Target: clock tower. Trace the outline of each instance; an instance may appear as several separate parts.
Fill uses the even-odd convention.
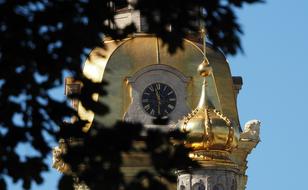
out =
[[[124,26],[128,23],[135,22],[139,32],[120,42],[116,42],[107,38],[103,39],[107,50],[94,49],[85,63],[83,72],[85,76],[96,82],[109,81],[109,85],[105,89],[109,94],[103,97],[95,96],[95,100],[103,103],[111,109],[108,115],[100,116],[86,110],[79,104],[75,104],[82,119],[88,120],[89,123],[84,130],[88,130],[91,126],[91,122],[102,122],[106,125],[111,125],[117,120],[142,123],[147,128],[158,128],[162,130],[172,130],[176,128],[189,133],[184,145],[192,148],[191,158],[197,160],[202,167],[196,170],[184,171],[177,171],[178,179],[177,186],[169,187],[178,190],[244,190],[247,182],[246,170],[247,166],[247,156],[259,142],[259,130],[260,122],[256,120],[249,121],[242,130],[239,119],[237,108],[237,96],[242,85],[242,77],[232,77],[229,65],[223,53],[212,48],[209,44],[205,45],[189,39],[184,40],[182,49],[171,55],[160,39],[153,35],[142,32],[146,25],[138,12],[126,7],[117,13],[116,18],[119,26]],[[136,154],[125,155],[123,167],[125,177],[129,179],[142,169],[152,169],[148,156]],[[54,167],[65,173],[65,168],[59,162],[56,157],[61,150],[55,148],[54,155],[55,159]],[[163,126],[154,124],[153,119],[157,117],[168,117],[169,123]],[[74,88],[76,83],[67,83],[66,89]],[[78,189],[87,189],[81,185]]]

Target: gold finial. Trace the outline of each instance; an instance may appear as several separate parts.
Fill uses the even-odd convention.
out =
[[[199,64],[198,69],[199,74],[203,77],[206,77],[210,75],[212,71],[212,69],[207,58],[205,57],[202,63]]]
[[[202,86],[202,90],[200,99],[197,108],[202,108],[207,109],[206,103],[207,99],[206,90],[207,83],[205,77],[209,76],[212,72],[212,69],[206,55],[206,31],[205,26],[203,29],[202,27],[201,33],[203,37],[203,56],[204,54],[203,60],[199,65],[197,71],[198,69],[199,74],[204,78]]]
[[[198,69],[199,74],[203,77],[206,77],[210,75],[212,70],[208,60],[207,58],[206,51],[206,29],[205,27],[201,29],[201,34],[203,38],[203,62],[199,64]]]
[[[208,106],[207,86],[207,82],[206,78],[212,74],[212,68],[206,56],[206,33],[205,28],[201,30],[203,37],[203,51],[204,55],[202,63],[199,64],[198,69],[199,74],[204,78],[202,86],[202,90],[199,102],[197,107],[189,114],[182,120],[177,124],[177,127],[185,132],[189,132],[186,139],[186,145],[190,147],[195,151],[224,151],[231,150],[237,146],[237,138],[234,133],[234,129],[230,120],[218,111]]]

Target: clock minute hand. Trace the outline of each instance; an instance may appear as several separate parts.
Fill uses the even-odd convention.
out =
[[[161,114],[160,111],[160,104],[161,106],[160,96],[157,90],[158,89],[155,89],[155,93],[158,101],[158,114],[160,115]]]
[[[155,92],[158,102],[160,103],[158,104],[162,104],[160,102],[160,96],[157,90],[155,88]]]

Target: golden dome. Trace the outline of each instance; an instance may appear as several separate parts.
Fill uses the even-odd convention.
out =
[[[199,65],[198,70],[200,75],[204,77],[204,80],[202,86],[202,90],[200,100],[198,106],[189,114],[177,123],[176,127],[183,131],[188,133],[185,143],[188,147],[190,147],[194,150],[225,150],[229,151],[237,147],[239,137],[238,130],[236,130],[233,123],[224,115],[214,108],[209,106],[207,97],[206,86],[207,86],[206,77],[210,75],[212,71],[211,67],[208,63],[207,58]]]
[[[84,108],[79,104],[78,112],[83,119],[88,120],[90,124],[94,121],[110,126],[117,120],[121,120],[132,101],[130,94],[130,85],[127,84],[127,78],[132,76],[139,71],[147,67],[158,64],[157,58],[159,57],[159,64],[171,67],[177,70],[187,77],[191,79],[187,85],[187,92],[186,103],[189,108],[196,108],[201,94],[203,77],[196,72],[196,68],[204,59],[203,49],[201,44],[193,42],[189,40],[184,40],[182,50],[178,50],[175,54],[171,55],[168,52],[168,47],[158,38],[152,35],[146,34],[136,34],[135,36],[126,39],[120,42],[116,41],[104,41],[106,49],[97,48],[92,51],[84,66],[84,75],[88,78],[95,82],[101,82],[102,80],[109,81],[109,85],[104,88],[109,93],[103,97],[96,96],[94,99],[106,105],[110,108],[110,112],[105,115],[95,115]],[[212,70],[210,75],[206,77],[207,83],[207,92],[209,104],[221,113],[228,117],[233,123],[237,131],[241,130],[238,116],[234,86],[231,73],[228,62],[222,52],[216,50],[209,44],[206,45],[207,58],[211,65]],[[172,121],[177,123],[177,120]]]

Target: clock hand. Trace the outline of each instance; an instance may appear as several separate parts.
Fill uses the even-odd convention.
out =
[[[158,101],[159,103],[160,105],[161,103],[161,101],[160,96],[157,90],[155,88],[155,93]]]
[[[158,101],[158,115],[162,114],[160,113],[160,109],[161,101],[160,96],[157,90],[158,89],[155,89],[155,93]]]

